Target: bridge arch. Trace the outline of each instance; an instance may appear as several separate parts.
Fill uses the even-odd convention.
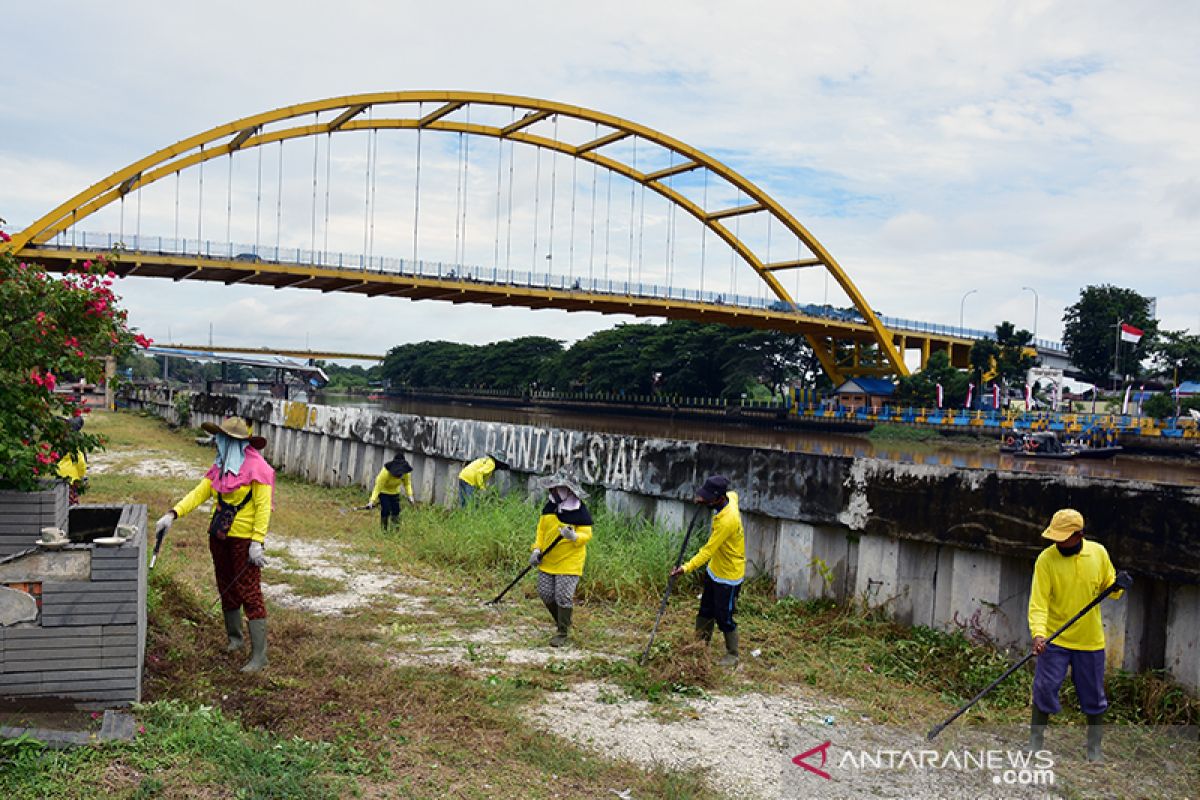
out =
[[[379,130],[428,130],[498,138],[549,150],[594,164],[644,186],[690,214],[708,230],[725,242],[781,302],[795,310],[799,307],[775,275],[784,270],[823,267],[837,282],[860,314],[882,361],[873,372],[905,375],[908,371],[887,330],[845,271],[822,244],[798,220],[764,190],[715,157],[652,128],[602,112],[558,102],[522,96],[462,91],[404,91],[348,95],[283,107],[230,122],[176,142],[117,171],[70,198],[12,237],[11,250],[44,244],[92,214],[139,188],[222,156],[276,142],[341,132]],[[724,221],[751,214],[766,214],[801,242],[810,256],[772,262],[759,248],[740,236]],[[750,201],[735,207],[707,209],[670,185],[671,176],[707,169]],[[606,148],[630,137],[647,141],[679,157],[679,163],[659,170],[644,170]],[[530,130],[536,123],[558,116],[584,121],[607,131],[588,141],[574,142]],[[522,114],[507,125],[489,125],[462,119],[459,112],[474,106],[510,108]],[[839,376],[834,343],[806,333],[828,374]],[[363,116],[368,109],[418,105],[417,115]],[[290,122],[313,114],[314,123],[287,126]],[[333,114],[323,122],[318,118],[321,113]],[[432,111],[424,112],[424,104],[432,104]]]

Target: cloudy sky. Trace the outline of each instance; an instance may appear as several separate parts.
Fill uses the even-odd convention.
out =
[[[25,3],[6,9],[0,135],[0,214],[14,231],[108,173],[183,137],[255,112],[329,96],[404,89],[465,89],[542,97],[604,111],[654,127],[724,160],[778,198],[836,257],[874,308],[889,315],[953,325],[964,310],[968,326],[988,328],[1005,319],[1032,330],[1036,295],[1038,336],[1059,339],[1062,313],[1086,284],[1113,283],[1155,298],[1162,326],[1200,332],[1200,4],[1189,2],[712,3],[708,2],[515,3],[211,2],[201,4],[122,1],[115,3]],[[133,323],[159,341],[214,341],[379,353],[405,340],[448,339],[479,343],[528,333],[573,340],[617,321],[590,314],[504,309],[130,279],[120,285]],[[496,145],[479,144],[468,191],[495,195]],[[161,193],[141,222],[146,233],[173,234]],[[431,174],[455,175],[452,141],[431,153]],[[476,224],[470,261],[487,261],[491,223]],[[354,250],[364,235],[361,211],[357,227],[348,224],[339,249]],[[675,274],[695,271],[695,249],[680,245]],[[374,251],[399,256],[404,245],[380,232]],[[818,285],[797,284],[801,302],[822,302]],[[334,153],[339,168],[354,169],[348,151]],[[222,222],[207,223],[209,236],[223,237]],[[243,213],[235,240],[250,235]],[[528,158],[515,171],[533,174]],[[217,168],[206,179],[227,180]]]

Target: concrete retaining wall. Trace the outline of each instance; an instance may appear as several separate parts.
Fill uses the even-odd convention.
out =
[[[946,629],[960,628],[975,637],[1024,648],[1029,638],[1025,620],[1033,561],[1044,545],[1038,534],[1058,507],[1077,507],[1087,519],[1089,535],[1107,547],[1116,565],[1134,573],[1137,583],[1124,600],[1104,603],[1110,665],[1132,670],[1165,667],[1185,685],[1200,691],[1200,658],[1200,491],[1186,487],[920,465],[449,418],[436,418],[263,399],[199,395],[193,398],[193,425],[240,413],[268,440],[267,458],[280,470],[320,484],[370,487],[381,465],[398,449],[408,453],[415,470],[414,489],[422,502],[449,503],[454,499],[457,473],[463,463],[493,449],[504,452],[515,472],[499,477],[500,486],[525,485],[523,478],[572,463],[612,509],[682,528],[693,491],[708,473],[725,473],[741,496],[750,570],[772,576],[779,594],[805,598],[826,596],[884,607],[900,621]],[[171,416],[169,398],[135,397],[133,405]]]

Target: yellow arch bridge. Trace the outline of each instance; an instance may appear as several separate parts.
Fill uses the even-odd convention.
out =
[[[122,275],[344,292],[363,295],[669,318],[779,330],[804,336],[835,383],[849,376],[907,375],[903,353],[919,349],[923,365],[933,351],[946,350],[955,366],[966,366],[969,348],[984,332],[879,317],[835,259],[805,227],[765,191],[716,158],[656,130],[608,114],[561,103],[520,96],[451,91],[412,91],[365,94],[325,99],[253,115],[191,136],[120,169],[59,205],[13,237],[10,250],[59,272],[104,250],[117,250],[116,271]],[[642,189],[654,193],[702,226],[701,234],[723,243],[756,278],[757,296],[705,287],[702,260],[699,286],[686,284],[679,269],[660,283],[632,279],[633,231],[629,235],[631,259],[628,279],[514,269],[499,262],[484,266],[418,259],[421,137],[424,131],[490,138],[503,142],[527,145],[545,151],[621,176]],[[326,171],[333,133],[368,132],[367,209],[374,195],[370,144],[382,131],[414,131],[418,138],[412,259],[383,258],[368,252],[349,256],[316,247],[317,163],[314,155],[313,238],[309,249],[274,247],[148,236],[124,230],[126,197],[170,176],[192,169],[199,170],[202,192],[204,164],[229,156],[232,187],[232,155],[295,139],[326,140]],[[846,296],[854,311],[798,301],[779,278],[793,270],[824,270]],[[120,205],[122,230],[115,235],[82,233],[79,224],[112,203]],[[740,234],[742,221],[765,217],[766,242]],[[502,160],[497,168],[497,215],[502,204]],[[466,227],[466,184],[460,182],[462,227]],[[722,205],[717,199],[733,195],[739,201]],[[326,237],[330,199],[325,194]],[[509,213],[514,178],[509,175]],[[795,256],[771,258],[781,251]],[[460,233],[456,207],[455,236]]]

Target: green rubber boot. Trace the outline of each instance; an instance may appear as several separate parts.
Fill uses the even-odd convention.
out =
[[[227,631],[228,641],[224,649],[226,653],[238,651],[243,647],[244,643],[242,628],[241,609],[223,611],[226,633]]]
[[[556,623],[558,622],[559,607],[556,603],[543,600],[544,605],[550,614],[553,621]]]
[[[1044,736],[1046,728],[1049,723],[1049,719],[1050,715],[1033,706],[1031,715],[1029,751],[1036,752],[1044,749]]]
[[[267,653],[267,637],[266,618],[248,620],[249,631],[252,648],[252,655],[250,661],[242,667],[241,671],[247,673],[256,672],[264,668],[268,664]]]
[[[723,633],[726,649],[726,654],[718,662],[720,666],[731,668],[736,667],[739,661],[738,654],[739,643],[738,638],[738,632],[735,628],[735,630]]]
[[[697,615],[695,627],[697,640],[706,642],[710,642],[711,640],[715,624],[715,619]]]
[[[562,647],[567,645],[569,641],[569,632],[572,622],[573,607],[559,607],[557,617],[557,634],[551,638],[550,645],[554,647]]]
[[[1102,750],[1103,724],[1104,714],[1087,714],[1087,748],[1086,752],[1087,760],[1092,763],[1099,763],[1103,761]]]

